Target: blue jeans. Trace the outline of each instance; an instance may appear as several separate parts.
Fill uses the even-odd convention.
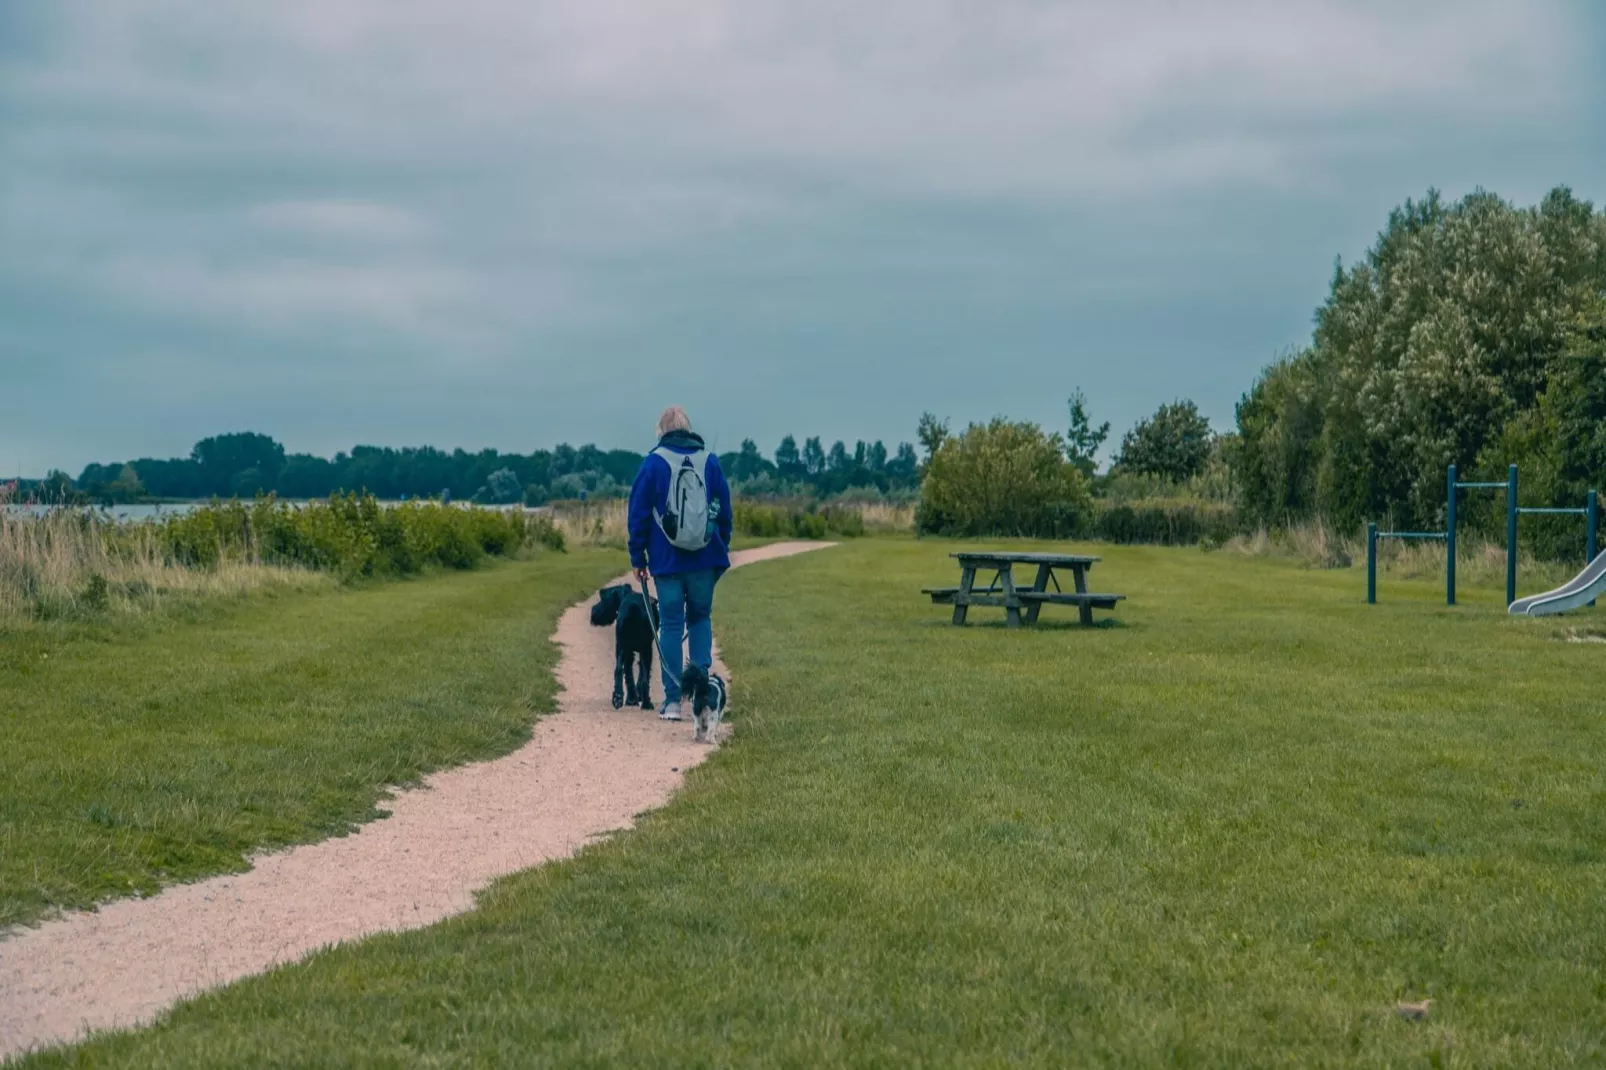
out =
[[[712,663],[712,627],[711,618],[715,585],[723,570],[706,569],[697,571],[654,577],[659,604],[660,622],[659,653],[665,702],[679,702],[681,697],[682,643],[688,640],[690,661],[707,669]]]

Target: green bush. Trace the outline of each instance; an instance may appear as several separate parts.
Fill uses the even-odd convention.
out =
[[[1238,533],[1238,519],[1235,510],[1228,505],[1160,500],[1113,503],[1100,502],[1087,535],[1101,541],[1122,544],[1192,545],[1202,543],[1219,545]]]
[[[793,538],[817,540],[829,537],[860,537],[866,532],[863,518],[855,508],[838,505],[818,506],[814,503],[780,501],[772,502],[739,501],[734,504],[733,525],[737,533],[755,538]]]
[[[166,520],[158,527],[166,552],[180,565],[208,568],[228,559],[255,558],[264,562],[335,572],[346,578],[412,575],[430,567],[472,569],[486,556],[509,556],[532,543],[563,551],[563,535],[546,519],[531,520],[522,512],[467,508],[417,501],[386,507],[369,495],[340,494],[296,507],[269,497],[252,502],[218,502]]]
[[[930,460],[915,521],[920,531],[963,536],[995,535],[1067,537],[1080,533],[1094,510],[1085,475],[1065,458],[1061,436],[1046,433],[1034,423],[1011,423],[1000,418],[984,425],[974,423],[963,434],[945,441]]]

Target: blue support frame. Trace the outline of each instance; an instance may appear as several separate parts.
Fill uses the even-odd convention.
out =
[[[1378,531],[1376,523],[1368,523],[1367,567],[1368,573],[1367,596],[1368,604],[1376,604],[1376,552],[1377,540],[1381,538],[1414,539],[1446,539],[1446,532],[1390,532]]]
[[[1456,605],[1457,490],[1505,490],[1507,497],[1508,521],[1507,572],[1508,606],[1514,597],[1516,561],[1515,554],[1515,506],[1517,491],[1517,466],[1509,465],[1507,481],[1499,482],[1471,481],[1459,482],[1457,465],[1451,464],[1447,467],[1446,545],[1446,606]]]
[[[1458,482],[1456,464],[1447,467],[1447,487],[1446,530],[1443,536],[1446,541],[1446,606],[1456,605],[1457,490],[1466,489],[1505,490],[1507,511],[1506,600],[1508,607],[1516,598],[1518,517],[1523,514],[1546,515],[1583,515],[1586,519],[1586,565],[1598,556],[1599,509],[1597,491],[1589,490],[1585,508],[1519,507],[1519,466],[1510,464],[1505,482]],[[1424,537],[1417,533],[1395,533],[1379,532],[1375,537]],[[1369,577],[1369,602],[1375,602],[1375,577]],[[1375,559],[1375,541],[1369,548],[1369,559]],[[1368,567],[1375,569],[1375,560],[1371,560]]]
[[[1518,489],[1518,467],[1513,464],[1508,467],[1507,505],[1508,509],[1507,538],[1506,603],[1508,607],[1516,600]]]

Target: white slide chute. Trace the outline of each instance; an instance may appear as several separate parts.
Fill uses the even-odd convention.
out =
[[[1606,597],[1606,553],[1601,553],[1582,572],[1567,583],[1553,590],[1515,600],[1509,607],[1509,614],[1534,617],[1563,613],[1581,608],[1600,597]]]

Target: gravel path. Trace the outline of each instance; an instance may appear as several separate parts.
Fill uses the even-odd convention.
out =
[[[249,872],[173,887],[150,899],[113,901],[94,912],[76,912],[0,942],[0,1056],[72,1040],[89,1030],[144,1024],[184,997],[302,957],[319,948],[382,931],[418,928],[472,908],[475,893],[495,878],[554,859],[567,857],[600,834],[631,826],[635,815],[663,804],[711,747],[692,742],[692,725],[663,723],[648,711],[610,708],[613,631],[589,626],[589,600],[564,612],[553,640],[564,648],[557,672],[562,689],[559,712],[537,722],[531,742],[501,759],[454,768],[428,777],[422,789],[397,792],[388,815],[348,836],[256,857]],[[779,543],[732,555],[737,566],[820,548],[823,543]]]

